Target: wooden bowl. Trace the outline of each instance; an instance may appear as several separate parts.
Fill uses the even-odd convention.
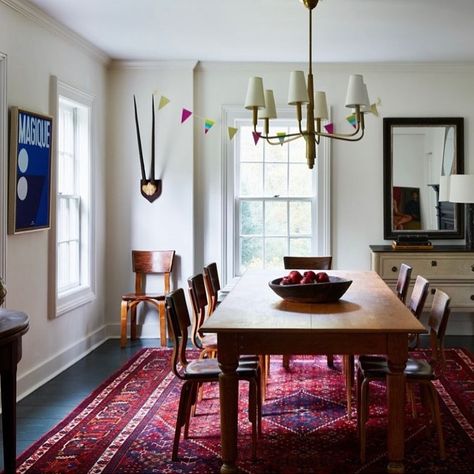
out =
[[[330,282],[304,284],[280,285],[282,278],[278,278],[268,283],[270,288],[280,297],[287,301],[301,303],[321,303],[334,302],[338,301],[347,290],[351,284],[353,280],[347,280],[339,277],[329,276]]]

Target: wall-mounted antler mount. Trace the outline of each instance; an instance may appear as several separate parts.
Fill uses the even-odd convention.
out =
[[[146,177],[144,161],[140,133],[136,100],[134,95],[134,101],[135,119],[139,152],[141,172],[140,189],[142,196],[150,202],[152,202],[160,196],[162,192],[162,179],[155,179],[155,112],[154,97],[152,94],[152,148],[151,155],[150,178]]]

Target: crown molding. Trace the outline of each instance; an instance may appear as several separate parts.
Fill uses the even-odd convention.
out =
[[[106,64],[110,61],[110,57],[100,49],[85,39],[45,13],[42,10],[25,0],[0,0],[0,3],[2,3],[9,7],[18,13],[31,20],[47,30],[69,41],[78,46],[90,55],[104,64]]]
[[[340,63],[317,63],[313,64],[313,73],[324,72],[340,72],[347,73],[348,71],[369,72],[406,73],[406,72],[421,73],[428,73],[435,72],[442,73],[465,72],[474,72],[474,62],[344,62]],[[287,72],[298,68],[303,70],[307,70],[307,63],[297,62],[234,62],[200,61],[196,68],[196,72],[217,71],[231,71],[250,72],[255,75],[260,71],[273,71],[278,72],[283,71]]]
[[[112,70],[155,70],[194,70],[198,64],[198,60],[173,60],[145,61],[123,60],[110,60],[108,67]]]

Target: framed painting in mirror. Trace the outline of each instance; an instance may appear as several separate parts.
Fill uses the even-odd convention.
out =
[[[440,197],[440,177],[455,174],[462,174],[464,170],[464,127],[463,118],[440,117],[414,118],[396,117],[398,118],[384,118],[384,152],[384,239],[395,239],[401,235],[425,235],[431,239],[462,239],[464,235],[464,223],[462,205],[451,203]]]

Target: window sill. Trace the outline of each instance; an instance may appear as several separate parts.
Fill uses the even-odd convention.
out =
[[[57,304],[56,317],[60,316],[69,312],[94,300],[95,300],[95,294],[92,290],[90,286],[82,286],[66,292],[58,296]]]

